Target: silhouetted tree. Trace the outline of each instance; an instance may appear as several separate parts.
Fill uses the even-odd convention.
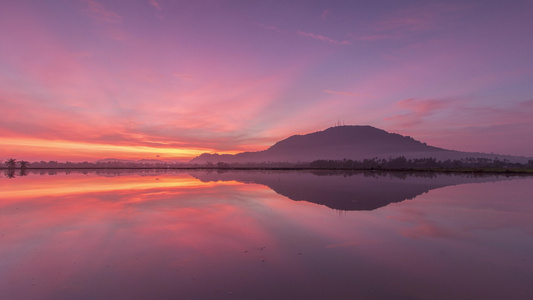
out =
[[[219,161],[216,165],[218,169],[219,168],[229,168],[229,164],[222,162]]]
[[[8,159],[5,163],[8,169],[14,169],[16,166],[16,161],[17,163],[16,159],[11,158],[9,159]]]
[[[27,161],[21,160],[20,162],[19,160],[20,168],[22,169],[26,169],[29,164],[29,162]]]

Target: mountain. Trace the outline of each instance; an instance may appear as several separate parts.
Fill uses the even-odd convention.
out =
[[[220,162],[229,163],[290,162],[309,162],[320,159],[335,160],[349,159],[361,161],[365,159],[380,158],[388,159],[403,156],[407,158],[426,158],[433,157],[438,160],[455,159],[470,157],[477,157],[507,159],[514,161],[527,162],[527,158],[519,159],[515,157],[482,153],[462,152],[430,146],[411,137],[388,132],[371,126],[336,126],[325,130],[303,135],[294,135],[276,143],[266,150],[255,152],[245,152],[233,155],[223,154],[212,154],[204,153],[189,162],[194,163]]]

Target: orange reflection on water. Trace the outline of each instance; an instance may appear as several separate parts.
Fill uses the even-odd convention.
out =
[[[212,182],[206,183],[202,182],[188,175],[182,173],[177,175],[169,176],[158,176],[154,175],[148,176],[133,175],[129,176],[118,176],[113,178],[102,176],[89,176],[82,174],[60,174],[52,176],[36,176],[20,177],[15,180],[7,182],[3,179],[4,183],[0,192],[0,198],[5,199],[17,199],[29,197],[37,197],[60,196],[72,194],[77,194],[134,190],[165,189],[176,189],[207,188],[216,185],[245,185],[236,181],[217,183]]]
[[[115,290],[137,297],[139,292],[153,291],[158,289],[173,290],[176,282],[186,283],[184,294],[201,291],[207,280],[219,285],[215,278],[223,277],[225,270],[260,265],[264,245],[274,246],[277,242],[258,220],[253,217],[253,209],[263,206],[261,196],[254,198],[255,205],[250,207],[249,193],[264,191],[264,187],[233,182],[204,183],[185,174],[176,173],[145,176],[131,175],[112,177],[78,174],[47,176],[29,176],[3,181],[5,189],[0,194],[3,200],[0,204],[0,229],[3,245],[0,249],[2,260],[1,278],[5,278],[5,283],[0,285],[0,292],[12,299],[21,297],[26,298],[75,298],[81,286],[85,294],[93,290],[97,299],[99,291]],[[21,293],[20,286],[33,286]],[[244,265],[233,266],[236,259]],[[201,275],[203,283],[194,281]]]

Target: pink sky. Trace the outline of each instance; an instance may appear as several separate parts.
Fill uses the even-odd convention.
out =
[[[261,150],[286,137],[326,129],[340,120],[352,125],[370,125],[414,138],[435,146],[457,150],[533,156],[533,38],[533,1],[228,1],[188,1],[148,0],[128,1],[77,0],[23,1],[3,3],[0,17],[0,159],[80,161],[104,158],[187,160],[203,152],[230,153]]]

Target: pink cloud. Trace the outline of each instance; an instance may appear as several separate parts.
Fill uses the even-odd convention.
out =
[[[119,42],[124,42],[130,39],[130,35],[125,31],[120,28],[112,26],[109,27],[102,31],[105,36]]]
[[[331,11],[328,9],[327,9],[323,11],[321,15],[321,19],[325,19],[330,15]]]
[[[173,76],[181,80],[186,81],[192,81],[194,78],[194,76],[190,74],[178,73],[173,73]]]
[[[351,97],[373,97],[369,95],[367,95],[356,93],[350,92],[338,91],[328,90],[326,89],[322,91],[329,94],[330,94],[346,96]]]
[[[149,0],[149,4],[156,8],[158,10],[162,10],[159,4],[156,0]]]
[[[350,34],[349,36],[354,39],[356,40],[363,41],[378,41],[380,40],[395,39],[400,37],[398,35],[384,34],[378,34],[364,35],[360,35]]]
[[[455,150],[477,152],[492,152],[500,154],[531,156],[530,150],[533,146],[533,142],[529,139],[522,138],[528,135],[533,127],[533,121],[530,117],[533,113],[533,100],[510,104],[503,108],[468,104],[473,101],[426,99],[407,99],[398,102],[397,107],[407,109],[407,113],[395,115],[384,120],[390,124],[385,124],[384,128],[395,132],[410,135],[431,145]],[[519,153],[518,149],[522,149]]]
[[[385,118],[386,121],[391,121],[396,122],[397,126],[406,127],[417,125],[423,122],[425,118],[430,116],[435,113],[442,110],[448,109],[454,105],[454,101],[445,99],[416,99],[410,98],[404,100],[398,101],[396,104],[399,108],[404,110],[408,110],[408,112],[403,114],[397,114],[391,117]]]
[[[451,100],[433,99],[426,99],[422,100],[410,98],[409,99],[401,100],[396,104],[403,108],[409,109],[420,115],[427,115],[435,111],[446,107],[451,104]]]
[[[84,0],[85,4],[86,2],[87,11],[92,18],[100,22],[109,23],[120,23],[123,18],[114,12],[107,9],[100,3],[93,0]]]
[[[446,4],[440,3],[438,4],[432,4],[424,6],[407,8],[397,10],[390,14],[384,16],[371,23],[367,24],[367,30],[363,33],[351,34],[350,36],[356,40],[365,41],[377,41],[381,40],[405,38],[419,32],[427,32],[451,24],[454,16],[469,6],[462,4]]]
[[[340,41],[329,38],[322,35],[319,35],[311,33],[298,30],[297,33],[298,34],[301,36],[307,37],[318,40],[323,42],[330,43],[338,45],[350,45],[351,43],[349,41],[345,40]]]
[[[262,24],[263,23],[253,23],[257,26],[261,27],[261,28],[273,31],[280,33],[285,33],[285,31],[275,26]]]
[[[399,12],[394,16],[379,22],[374,25],[377,31],[386,31],[399,29],[402,30],[417,31],[426,30],[430,28],[435,20],[436,16],[432,11],[422,10],[417,9],[415,10],[404,10]]]

